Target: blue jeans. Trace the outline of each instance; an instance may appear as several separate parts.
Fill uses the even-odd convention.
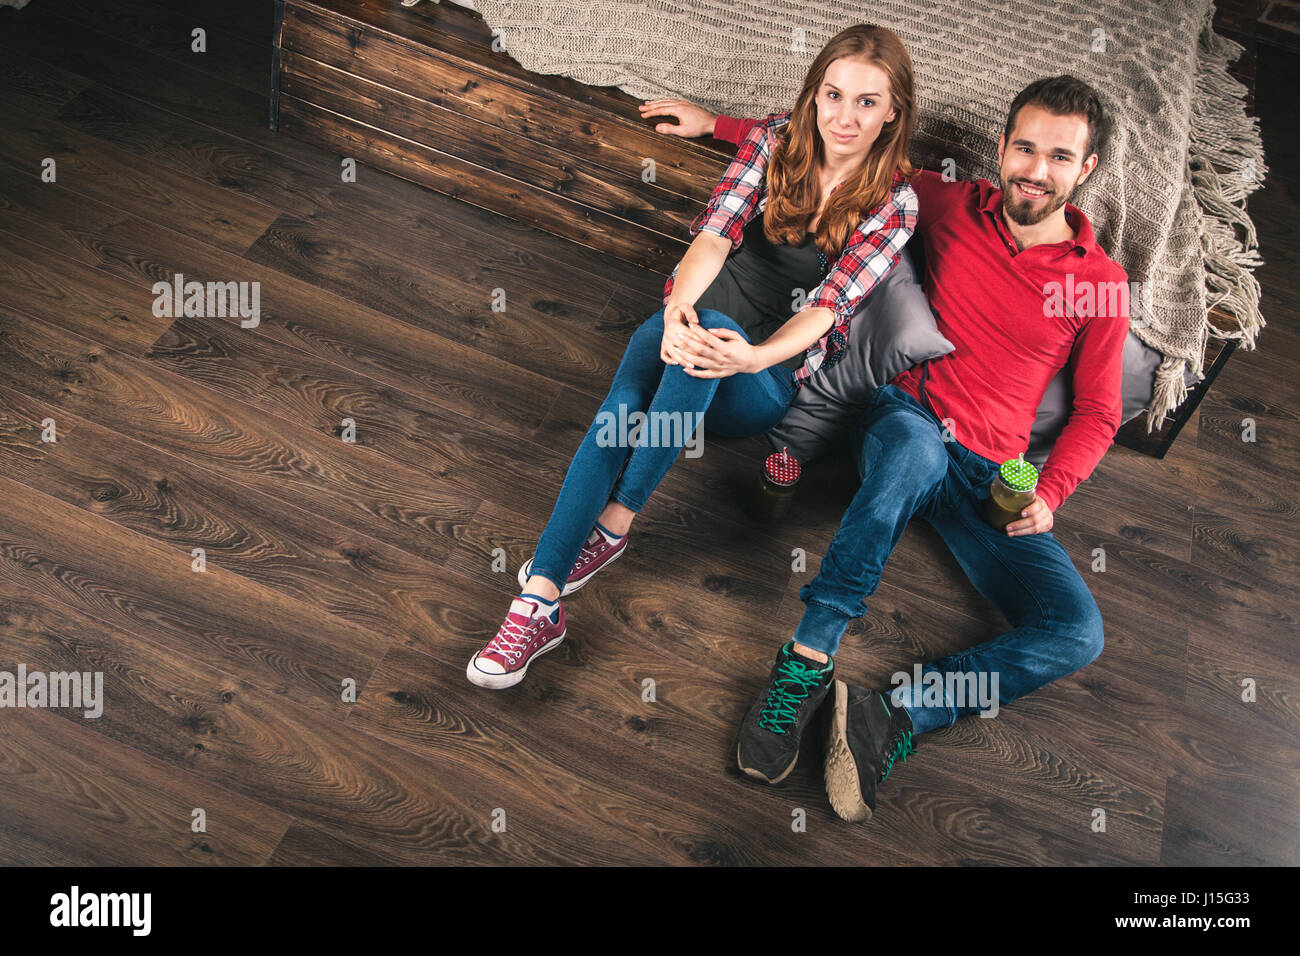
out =
[[[999,465],[952,440],[944,441],[941,421],[911,396],[895,386],[882,386],[854,430],[853,441],[861,482],[814,580],[800,590],[806,608],[793,640],[828,654],[834,654],[849,620],[867,613],[863,597],[875,592],[886,562],[912,516],[920,516],[936,529],[976,589],[1004,614],[1012,628],[996,638],[923,667],[921,686],[914,679],[900,685],[896,698],[906,706],[917,734],[953,724],[959,717],[991,709],[994,686],[998,707],[1088,665],[1103,650],[1103,623],[1095,601],[1062,545],[1049,532],[1011,537],[987,524],[980,510]],[[972,700],[973,684],[960,684],[958,675],[985,682],[985,701]],[[935,688],[928,697],[920,693],[926,683]],[[942,679],[942,696],[934,684]]]
[[[782,420],[795,390],[790,370],[778,365],[753,374],[739,374],[717,379],[692,378],[679,365],[667,365],[659,358],[665,324],[662,308],[638,327],[631,337],[606,398],[570,464],[550,519],[540,538],[530,571],[549,580],[562,589],[588,535],[610,498],[639,513],[702,420],[704,428],[723,437],[744,437],[764,433]],[[708,329],[725,327],[746,335],[737,323],[718,310],[704,309],[697,312],[701,327]],[[648,417],[634,446],[622,427],[638,411]]]

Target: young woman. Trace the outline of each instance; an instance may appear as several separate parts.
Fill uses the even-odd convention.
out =
[[[666,284],[664,306],[634,331],[605,401],[575,455],[535,554],[518,573],[521,587],[496,635],[468,662],[467,678],[478,686],[500,690],[522,681],[533,659],[558,645],[567,632],[561,598],[581,587],[625,552],[630,525],[699,425],[728,438],[760,434],[780,423],[797,387],[818,370],[833,364],[846,343],[850,321],[862,299],[888,273],[915,227],[917,205],[906,151],[915,120],[911,60],[897,35],[882,27],[856,25],[838,34],[816,55],[792,111],[772,115],[751,130],[690,232],[696,238]],[[799,290],[807,291],[804,308],[790,315]],[[637,435],[619,433],[637,419],[644,420]]]

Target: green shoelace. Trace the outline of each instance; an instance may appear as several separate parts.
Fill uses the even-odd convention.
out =
[[[895,746],[894,751],[889,757],[880,780],[883,781],[889,774],[896,759],[901,758],[905,764],[907,756],[917,753],[912,742],[912,732],[903,731],[900,739]]]
[[[896,759],[901,758],[905,764],[907,756],[917,753],[912,740],[912,731],[902,731],[899,739],[895,744],[893,751],[888,758],[884,770],[879,779],[881,781],[887,778]],[[881,695],[881,702],[887,713],[891,713],[888,705]]]
[[[821,682],[824,671],[810,668],[797,661],[787,659],[780,667],[781,676],[774,682],[759,720],[759,726],[774,733],[784,734],[797,719],[797,708]]]

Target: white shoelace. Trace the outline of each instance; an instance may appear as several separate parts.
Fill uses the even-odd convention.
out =
[[[512,662],[518,659],[541,627],[543,618],[539,616],[530,619],[526,626],[508,620],[503,623],[496,636],[487,648],[485,652],[497,651]],[[510,636],[518,640],[509,640]]]

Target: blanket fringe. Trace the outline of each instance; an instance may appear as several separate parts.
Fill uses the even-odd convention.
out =
[[[1189,148],[1189,165],[1194,194],[1201,214],[1202,242],[1206,272],[1206,335],[1221,339],[1239,339],[1241,348],[1254,349],[1257,332],[1266,324],[1259,309],[1260,287],[1251,270],[1264,263],[1258,252],[1256,231],[1243,206],[1247,197],[1261,187],[1267,171],[1257,118],[1248,115],[1243,104],[1247,89],[1230,75],[1227,67],[1241,56],[1243,46],[1213,31],[1214,6],[1210,7],[1199,38],[1197,83]],[[1166,356],[1157,371],[1147,418],[1148,433],[1162,426],[1166,417],[1187,398],[1184,370],[1202,375],[1203,351],[1192,357]],[[1209,310],[1216,308],[1235,317],[1236,329],[1219,329],[1209,320]]]

